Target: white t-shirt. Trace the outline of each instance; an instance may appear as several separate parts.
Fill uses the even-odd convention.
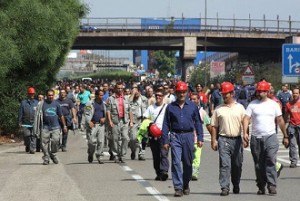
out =
[[[162,127],[164,119],[165,112],[167,105],[168,104],[163,104],[160,106],[158,106],[155,104],[151,105],[150,105],[144,113],[143,116],[146,118],[152,120],[150,121],[154,121],[157,116],[159,113],[162,107],[164,107],[161,112],[157,119],[156,118],[156,122],[155,122],[160,129],[162,129]]]
[[[278,103],[270,99],[265,100],[267,101],[254,100],[249,104],[246,110],[246,115],[252,118],[252,135],[255,136],[265,136],[269,135],[274,134],[276,133],[275,128],[275,118],[282,115],[282,113]]]

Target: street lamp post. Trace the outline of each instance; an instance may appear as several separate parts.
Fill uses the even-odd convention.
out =
[[[207,0],[205,0],[205,20],[204,18],[205,22],[204,38],[204,60],[205,68],[206,70],[207,62]],[[204,71],[204,77],[205,87],[207,84],[207,73],[208,72]]]

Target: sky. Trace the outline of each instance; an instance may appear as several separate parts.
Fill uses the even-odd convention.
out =
[[[86,17],[161,17],[181,17],[182,15],[185,17],[204,17],[205,13],[205,0],[80,0],[90,6],[90,14]],[[217,15],[221,18],[231,18],[234,16],[241,19],[243,18],[248,19],[250,14],[251,18],[255,18],[262,19],[264,14],[267,19],[277,19],[278,14],[280,19],[288,19],[290,15],[293,20],[300,20],[300,13],[299,11],[300,1],[298,0],[227,0],[207,0],[207,17],[216,17]]]

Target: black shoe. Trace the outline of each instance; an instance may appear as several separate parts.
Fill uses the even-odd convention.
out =
[[[62,152],[67,152],[67,151],[66,147],[63,147],[61,148]]]
[[[35,154],[35,151],[30,150],[29,153],[30,154]]]
[[[297,168],[297,164],[293,163],[291,165],[290,163],[290,168]]]
[[[183,191],[181,190],[175,190],[174,197],[182,197],[183,195]]]
[[[99,164],[104,164],[104,162],[100,160],[100,158],[97,159],[97,160]]]
[[[269,194],[272,195],[276,195],[277,194],[276,187],[277,186],[269,186],[268,189]]]
[[[36,149],[36,152],[40,152],[40,149]]]
[[[51,156],[51,160],[52,160],[54,164],[58,164],[59,162],[57,158],[56,157],[56,156],[52,157]]]
[[[88,155],[88,162],[91,163],[93,162],[93,155]]]
[[[135,160],[136,156],[136,154],[137,153],[133,152],[131,154],[131,160]]]
[[[139,160],[144,161],[146,160],[144,156],[139,156]]]
[[[29,152],[30,151],[30,147],[28,146],[25,147],[25,152]]]
[[[240,193],[240,189],[239,186],[234,186],[233,189],[233,193],[235,194],[239,194]]]
[[[155,179],[156,181],[160,181],[161,180],[160,176],[156,176]]]
[[[166,181],[168,178],[168,174],[166,173],[161,173],[160,176],[160,180],[162,181]]]
[[[277,172],[277,177],[279,177],[282,170],[284,166],[281,164],[281,165]]]
[[[229,195],[229,191],[227,189],[223,189],[220,194],[220,196],[228,196]]]
[[[257,195],[265,195],[265,188],[259,188],[258,192],[257,190]]]
[[[43,165],[49,165],[49,161],[48,160],[44,160],[43,163]]]
[[[187,187],[183,189],[183,194],[185,195],[189,195],[190,193],[190,189],[191,188]]]
[[[198,179],[196,176],[192,176],[191,180],[193,181],[197,181]]]
[[[121,157],[119,160],[119,163],[125,163],[125,162]]]
[[[116,160],[115,159],[115,156],[114,155],[110,155],[110,156],[109,160],[112,161]]]

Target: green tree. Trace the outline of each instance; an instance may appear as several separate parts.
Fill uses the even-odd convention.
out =
[[[36,87],[38,91],[44,91],[54,84],[56,74],[60,68],[64,63],[66,56],[78,34],[79,28],[80,20],[88,11],[87,7],[78,0],[0,0],[0,46],[1,50],[0,55],[0,114],[0,129],[10,132],[15,129],[19,103],[21,99],[26,96],[26,87],[31,86]]]
[[[177,51],[170,51],[158,50],[160,51],[155,51],[154,56],[154,58],[156,62],[156,69],[158,69],[161,78],[167,78],[167,74],[170,73],[173,75],[175,74],[175,70],[176,62],[177,61],[175,56],[176,52]]]

